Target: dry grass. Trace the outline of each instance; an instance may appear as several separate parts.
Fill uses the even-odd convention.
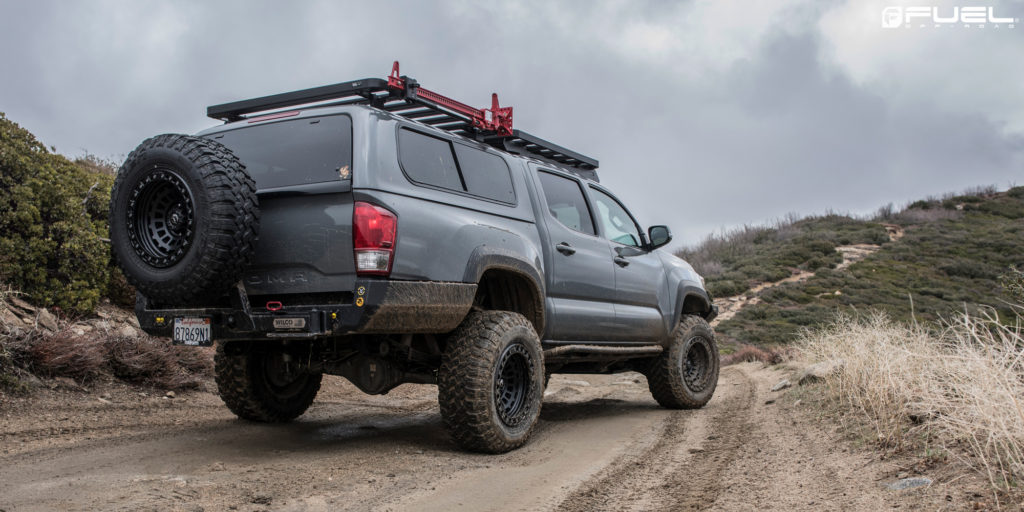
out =
[[[746,362],[760,362],[764,364],[777,364],[786,360],[786,356],[783,352],[768,348],[743,344],[735,352],[721,357],[721,366],[726,366]]]
[[[67,329],[54,333],[31,332],[18,337],[0,336],[0,348],[7,352],[13,365],[41,377],[68,377],[80,382],[87,382],[106,376],[111,376],[130,382],[174,390],[199,388],[212,374],[212,356],[209,349],[173,346],[169,341],[146,336],[125,337],[111,332],[96,331],[79,335]]]
[[[985,474],[996,489],[1018,492],[1024,477],[1024,338],[1019,317],[1016,325],[1002,325],[992,316],[976,317],[961,315],[931,329],[917,325],[902,325],[878,315],[857,318],[842,316],[821,329],[805,332],[800,343],[802,354],[812,360],[833,362],[838,368],[825,382],[829,395],[844,406],[860,412],[873,424],[879,440],[884,446],[896,449],[908,448],[924,438],[942,444],[947,451]]]

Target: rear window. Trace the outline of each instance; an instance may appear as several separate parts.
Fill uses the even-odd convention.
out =
[[[399,156],[401,165],[407,175],[414,183],[442,188],[510,204],[515,204],[515,194],[509,169],[504,159],[496,155],[471,147],[403,128],[399,133]]]
[[[352,153],[352,122],[348,116],[337,115],[310,119],[298,119],[252,126],[212,135],[214,139],[233,150],[242,161],[260,189],[333,181],[351,177]]]

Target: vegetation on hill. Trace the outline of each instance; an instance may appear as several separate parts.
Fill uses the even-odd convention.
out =
[[[790,343],[801,329],[831,321],[837,311],[881,311],[897,322],[937,320],[954,312],[976,312],[979,305],[993,306],[1001,319],[1013,318],[1011,289],[1002,287],[999,277],[1013,274],[1011,269],[1024,267],[1024,186],[1000,193],[984,188],[959,195],[916,201],[898,213],[886,206],[870,221],[832,214],[763,228],[747,228],[709,240],[699,247],[682,252],[683,257],[694,257],[695,265],[706,274],[711,291],[719,296],[741,294],[756,282],[777,280],[793,269],[815,270],[816,275],[806,281],[777,286],[760,294],[760,303],[750,305],[715,328],[728,340],[764,345]],[[841,258],[833,247],[853,243],[883,244],[880,250],[844,270],[833,269]],[[886,243],[880,222],[902,225],[906,234],[899,242]],[[795,264],[798,258],[785,259],[782,254],[812,255],[814,247],[820,247],[820,254]]]
[[[868,222],[837,214],[830,213],[823,216],[815,216],[797,220],[791,217],[768,226],[746,226],[725,234],[708,236],[698,247],[682,249],[677,254],[691,263],[706,280],[709,293],[715,297],[731,296],[741,294],[758,283],[778,281],[792,275],[794,270],[815,271],[822,268],[834,267],[843,260],[836,250],[838,246],[856,244],[881,244],[889,241],[885,226],[876,222]]]
[[[0,280],[24,293],[31,302],[49,307],[56,307],[69,314],[83,314],[93,311],[102,296],[109,295],[113,274],[114,296],[124,295],[124,283],[111,268],[109,247],[106,242],[109,195],[113,180],[114,166],[88,156],[73,162],[49,150],[29,132],[0,113]]]

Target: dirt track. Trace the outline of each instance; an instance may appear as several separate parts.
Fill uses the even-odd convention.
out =
[[[325,388],[308,414],[289,425],[256,425],[235,420],[212,392],[191,392],[169,400],[158,395],[141,396],[137,389],[112,385],[91,390],[58,390],[0,406],[0,509],[247,510],[631,510],[877,509],[928,502],[938,505],[937,489],[889,492],[881,485],[895,477],[893,464],[874,461],[870,452],[850,452],[832,428],[824,428],[795,403],[795,396],[770,392],[769,388],[785,375],[779,370],[751,363],[724,368],[717,394],[704,410],[669,411],[656,407],[640,374],[605,376],[555,376],[549,388],[539,426],[531,443],[523,449],[498,457],[457,452],[443,431],[436,405],[436,387],[405,385],[386,396],[365,396],[339,378],[325,378]]]

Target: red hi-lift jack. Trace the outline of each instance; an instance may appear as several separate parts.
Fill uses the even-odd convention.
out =
[[[445,107],[470,118],[473,127],[479,130],[493,132],[501,136],[511,136],[513,128],[513,107],[499,107],[497,92],[492,94],[492,105],[490,109],[477,109],[458,101],[421,87],[415,80],[405,76],[400,76],[398,61],[394,61],[391,73],[388,78],[388,87],[393,90],[405,92],[405,99],[413,100],[421,98]]]

